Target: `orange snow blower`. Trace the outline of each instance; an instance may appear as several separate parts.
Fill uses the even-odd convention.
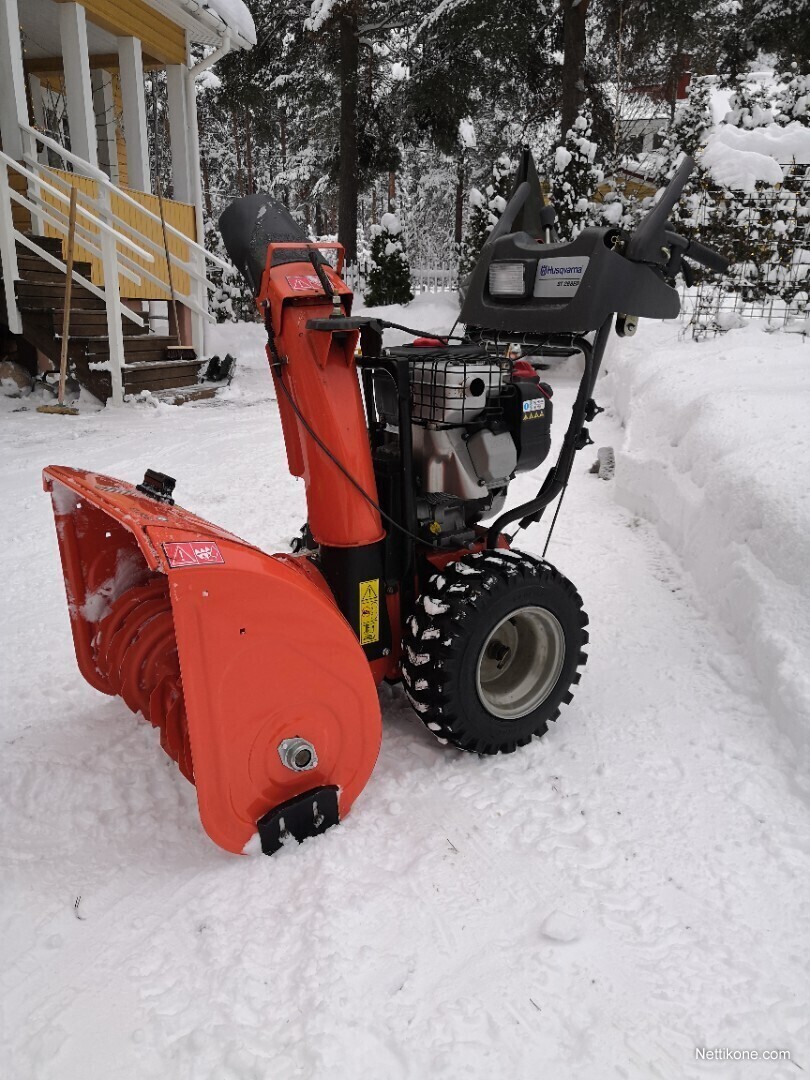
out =
[[[632,235],[616,229],[586,229],[572,242],[558,242],[528,151],[512,197],[483,251],[465,296],[463,340],[425,339],[395,349],[382,347],[383,320],[351,315],[352,294],[343,281],[340,245],[310,243],[285,209],[265,195],[235,201],[219,220],[227,251],[254,291],[268,334],[267,356],[277,395],[290,472],[305,479],[308,516],[296,554],[268,555],[174,504],[174,479],[149,469],[138,486],[93,473],[53,465],[43,475],[52,497],[77,659],[86,680],[159,727],[161,745],[196,787],[203,829],[221,848],[239,853],[259,842],[264,853],[322,832],[345,816],[372,773],[382,736],[377,683],[401,680],[416,714],[440,742],[479,754],[508,753],[544,734],[580,677],[588,621],[575,588],[549,562],[513,550],[505,528],[535,523],[567,484],[576,452],[589,442],[585,425],[597,412],[592,392],[615,311],[620,334],[632,332],[635,316],[673,317],[680,304],[672,283],[685,255],[721,270],[722,256],[675,234],[666,219],[694,163],[686,161],[655,208]],[[561,449],[536,498],[504,513],[507,490],[517,472],[535,470],[549,453],[553,392],[536,370],[549,355],[584,355],[584,372]],[[322,255],[329,248],[337,253],[334,268]]]

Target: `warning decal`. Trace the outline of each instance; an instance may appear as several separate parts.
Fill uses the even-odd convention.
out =
[[[286,280],[291,289],[295,291],[301,291],[314,290],[323,291],[319,278],[313,274],[308,275],[287,275]]]
[[[224,564],[224,559],[217,544],[209,541],[189,541],[180,543],[163,543],[163,548],[170,567],[175,568],[194,566]]]
[[[379,642],[379,578],[365,581],[359,583],[359,637],[361,645],[370,645]]]

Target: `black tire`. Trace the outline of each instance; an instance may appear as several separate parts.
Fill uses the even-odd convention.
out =
[[[466,555],[429,579],[426,590],[417,600],[414,613],[406,622],[403,644],[402,675],[407,695],[419,718],[439,741],[482,755],[509,753],[546,733],[548,723],[558,718],[560,705],[572,701],[571,686],[579,683],[586,656],[588,618],[574,585],[549,563],[518,552],[498,549]],[[528,642],[535,650],[517,649],[517,641]],[[504,678],[509,692],[498,690]],[[512,640],[516,648],[509,649],[506,640]],[[501,672],[501,655],[506,668]]]

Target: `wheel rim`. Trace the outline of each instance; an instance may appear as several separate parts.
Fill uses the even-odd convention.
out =
[[[516,609],[499,622],[489,635],[480,652],[476,671],[478,697],[490,713],[502,719],[518,719],[535,710],[549,695],[559,679],[565,656],[565,640],[562,628],[556,617],[545,608],[534,606]]]

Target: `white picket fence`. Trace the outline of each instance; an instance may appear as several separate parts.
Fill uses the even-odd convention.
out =
[[[410,266],[411,286],[413,293],[430,293],[453,292],[458,288],[458,273],[457,268],[445,263]],[[371,261],[362,261],[357,263],[348,264],[344,267],[342,275],[346,283],[354,292],[361,293],[366,287],[368,276],[372,268]]]

